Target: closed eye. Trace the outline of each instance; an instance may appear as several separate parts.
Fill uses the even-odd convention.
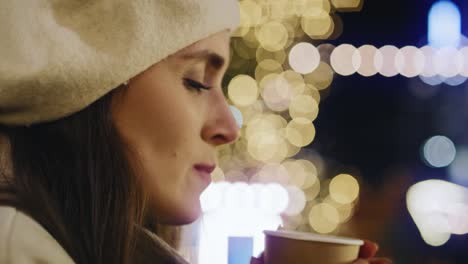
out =
[[[194,89],[200,92],[203,90],[209,90],[213,87],[211,87],[204,85],[201,83],[191,79],[185,78],[184,79],[184,84],[187,88],[192,89]]]

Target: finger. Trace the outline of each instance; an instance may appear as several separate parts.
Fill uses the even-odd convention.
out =
[[[253,257],[251,257],[251,261],[250,264],[264,264],[264,253],[262,252],[257,258]]]
[[[250,263],[251,264],[263,264],[263,260],[262,262],[260,259],[252,257]]]
[[[376,243],[369,241],[365,240],[364,243],[365,244],[360,247],[359,256],[359,258],[368,259],[374,257],[375,255],[378,250],[378,246]]]

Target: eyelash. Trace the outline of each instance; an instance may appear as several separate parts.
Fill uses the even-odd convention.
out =
[[[185,78],[184,79],[184,84],[187,88],[198,90],[196,91],[201,92],[203,90],[210,90],[211,88],[191,79]]]

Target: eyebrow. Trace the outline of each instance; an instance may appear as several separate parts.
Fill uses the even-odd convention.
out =
[[[190,53],[184,54],[181,58],[185,60],[190,60],[205,61],[209,63],[212,67],[218,70],[222,68],[226,63],[226,60],[220,55],[216,53],[209,50],[200,50],[202,51],[198,51]]]

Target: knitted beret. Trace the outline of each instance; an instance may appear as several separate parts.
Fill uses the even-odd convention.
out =
[[[56,120],[80,111],[113,89],[166,57],[199,40],[226,29],[233,31],[239,24],[239,9],[237,0],[5,0],[0,2],[0,124],[11,125],[25,125]]]

